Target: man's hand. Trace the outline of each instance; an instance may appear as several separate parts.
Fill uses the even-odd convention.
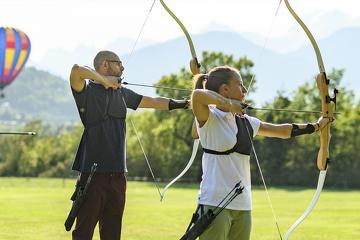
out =
[[[101,83],[106,89],[111,88],[115,90],[121,87],[121,85],[118,80],[120,78],[113,76],[104,76],[102,81]]]

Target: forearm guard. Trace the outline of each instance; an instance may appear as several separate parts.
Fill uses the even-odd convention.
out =
[[[308,123],[305,128],[300,129],[298,125],[293,123],[292,125],[291,136],[291,137],[295,137],[306,134],[310,134],[315,132],[315,128],[312,124]]]
[[[168,108],[170,111],[174,109],[187,109],[189,106],[189,101],[187,100],[177,100],[169,99],[169,103]]]

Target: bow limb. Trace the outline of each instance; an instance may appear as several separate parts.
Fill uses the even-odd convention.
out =
[[[200,72],[200,65],[197,59],[196,53],[193,42],[189,33],[183,24],[180,20],[168,7],[163,0],[160,0],[160,2],[163,7],[168,13],[177,23],[180,27],[185,35],[189,45],[190,51],[192,56],[192,60],[190,62],[190,68],[193,75],[199,74]]]
[[[289,11],[294,18],[299,24],[305,32],[311,42],[316,54],[319,71],[322,73],[325,73],[325,69],[321,54],[320,50],[312,34],[308,28],[305,24],[296,13],[290,5],[288,0],[284,0],[286,6]]]
[[[323,61],[320,50],[313,36],[308,28],[300,18],[295,12],[290,5],[288,0],[284,0],[286,6],[289,11],[294,18],[299,24],[305,32],[309,39],[312,45],[316,55],[319,71],[319,73],[316,79],[318,90],[319,88],[320,93],[322,109],[322,116],[325,118],[333,119],[334,110],[336,101],[336,90],[334,91],[335,95],[332,99],[329,95],[329,81],[327,78]],[[309,206],[303,214],[288,230],[285,236],[285,240],[287,240],[290,235],[301,222],[308,216],[315,206],[320,196],[322,190],[326,175],[329,158],[330,130],[331,123],[326,125],[326,126],[320,129],[320,146],[317,158],[317,166],[320,171],[319,176],[317,188],[312,200]]]
[[[165,195],[165,193],[169,187],[183,176],[188,170],[191,166],[196,156],[197,151],[199,143],[199,139],[195,139],[193,145],[192,153],[189,161],[186,166],[181,173],[165,186],[161,192],[161,201],[162,201]]]
[[[311,201],[311,202],[306,210],[302,215],[288,230],[284,238],[284,240],[286,240],[288,239],[290,235],[301,222],[308,216],[315,206],[320,196],[320,194],[323,188],[324,183],[326,176],[327,171],[325,170],[321,171],[320,171],[317,188],[315,193]]]
[[[176,22],[180,27],[185,35],[189,46],[192,58],[190,62],[190,69],[193,75],[199,74],[200,72],[200,65],[198,61],[196,53],[193,42],[189,33],[182,22],[180,20],[169,8],[165,3],[163,0],[160,0],[160,2],[163,7],[167,12]],[[168,184],[165,187],[162,191],[160,195],[161,195],[160,201],[163,201],[165,194],[165,193],[170,186],[178,180],[188,171],[192,164],[196,156],[199,144],[199,139],[195,139],[193,145],[192,154],[186,166],[183,171]]]

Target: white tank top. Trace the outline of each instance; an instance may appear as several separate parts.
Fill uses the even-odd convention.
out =
[[[235,198],[226,208],[238,210],[252,210],[251,193],[250,156],[241,154],[235,152],[228,155],[217,155],[204,153],[202,159],[202,166],[203,174],[199,194],[199,204],[217,206],[221,201],[231,190],[241,179],[241,185],[245,187],[242,193]],[[209,117],[205,124],[200,128],[197,122],[197,127],[201,144],[205,148],[221,152],[231,149],[235,145],[236,141],[237,127],[234,115],[229,112],[224,112],[218,109],[214,106],[209,106]],[[256,118],[245,115],[244,116],[250,123],[253,130],[253,136],[256,135],[260,126],[260,120]],[[249,137],[248,135],[243,137]]]

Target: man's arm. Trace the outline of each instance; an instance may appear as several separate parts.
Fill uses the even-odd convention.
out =
[[[258,135],[268,137],[272,137],[286,139],[293,137],[294,137],[305,134],[310,134],[321,129],[327,125],[330,121],[330,119],[321,117],[316,123],[301,123],[291,124],[287,123],[283,124],[273,124],[265,122],[261,122],[260,127],[258,133]]]
[[[162,110],[168,110],[169,100],[169,99],[161,97],[153,97],[143,96],[141,101],[139,105],[139,108],[152,108]]]
[[[139,105],[139,108],[150,108],[162,110],[185,109],[188,108],[189,104],[187,100],[175,100],[162,97],[153,97],[143,96],[141,101]]]
[[[119,83],[116,81],[110,81],[107,77],[103,76],[92,69],[87,67],[80,66],[76,64],[72,67],[72,69],[70,75],[70,83],[72,88],[77,92],[81,92],[83,89],[85,85],[85,81],[86,79],[90,79],[101,84],[106,88],[110,87],[116,89],[120,87]]]

